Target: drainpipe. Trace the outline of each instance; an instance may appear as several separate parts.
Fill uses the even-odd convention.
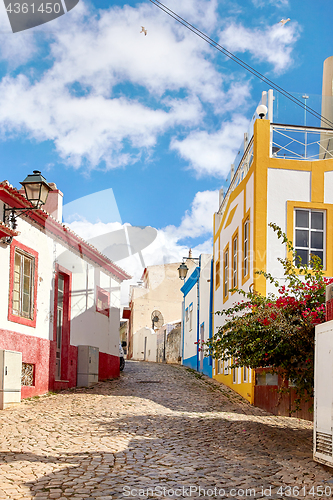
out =
[[[212,319],[213,311],[213,258],[211,261],[210,281],[210,290],[209,309],[209,334],[208,336],[210,340],[213,337],[212,326],[213,317]],[[210,354],[209,361],[209,365],[211,366],[213,365],[212,361],[212,357]]]
[[[183,366],[184,358],[184,329],[185,311],[185,295],[183,292],[183,300],[182,305],[183,307],[182,318],[181,339],[181,363]]]

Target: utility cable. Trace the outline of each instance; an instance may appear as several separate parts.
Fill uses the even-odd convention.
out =
[[[290,93],[275,83],[232,53],[212,39],[207,35],[191,24],[166,6],[158,0],[148,0],[153,4],[159,8],[164,12],[202,39],[207,43],[222,53],[262,81],[270,85],[275,90],[318,119],[320,119],[322,123],[326,125],[330,128],[333,128],[333,122],[323,116],[312,108],[306,105]]]

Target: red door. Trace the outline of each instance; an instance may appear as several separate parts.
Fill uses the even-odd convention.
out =
[[[56,342],[55,351],[55,381],[64,381],[68,379],[70,336],[70,275],[60,272],[58,272],[56,276],[55,305],[55,336],[54,338]]]

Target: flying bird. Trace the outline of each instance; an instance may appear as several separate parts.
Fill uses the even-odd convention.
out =
[[[289,20],[290,22],[290,18],[286,19],[281,19],[280,23],[284,26]]]
[[[147,29],[145,29],[142,25],[142,29],[140,33],[144,33],[146,37],[147,33]]]

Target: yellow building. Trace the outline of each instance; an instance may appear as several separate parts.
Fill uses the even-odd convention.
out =
[[[304,261],[308,261],[310,254],[316,254],[322,258],[326,276],[333,276],[333,153],[325,148],[333,139],[333,130],[271,124],[270,119],[263,118],[255,121],[249,135],[245,135],[244,150],[234,171],[232,166],[230,186],[225,196],[221,196],[219,209],[214,216],[214,275],[213,312],[228,308],[244,298],[236,292],[230,292],[230,288],[241,288],[248,291],[250,286],[261,294],[274,293],[275,287],[266,282],[265,278],[256,274],[255,270],[264,270],[279,278],[283,277],[282,267],[277,258],[285,258],[285,248],[267,223],[274,222],[285,232]],[[212,377],[229,386],[252,403],[272,411],[272,386],[279,384],[277,376],[269,374],[257,374],[247,368],[229,369],[229,363],[216,360]],[[224,321],[222,316],[213,314],[213,334]],[[268,118],[270,113],[270,105],[268,104]]]

